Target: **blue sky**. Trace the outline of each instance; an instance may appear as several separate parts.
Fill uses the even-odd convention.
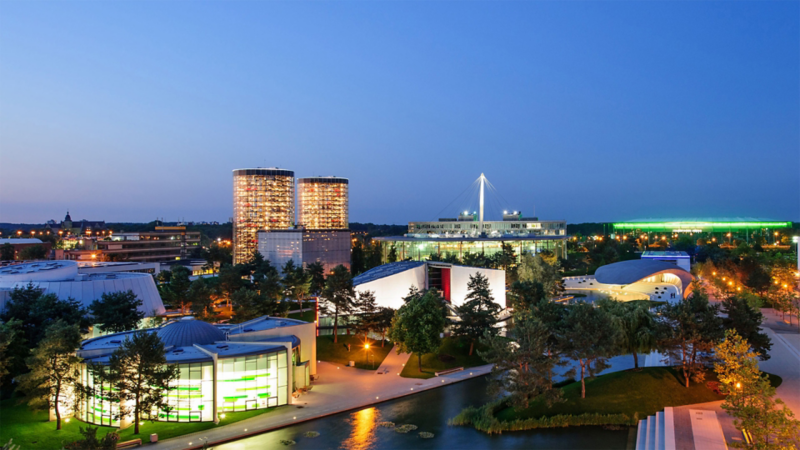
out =
[[[474,205],[450,203],[483,171],[503,196],[499,206],[571,222],[624,220],[640,218],[747,217],[800,221],[800,7],[793,1],[747,2],[682,1],[380,2],[352,1],[330,2],[4,2],[0,2],[0,222],[34,222],[62,218],[68,207],[73,217],[108,221],[189,220],[227,220],[232,214],[231,169],[273,165],[294,170],[297,176],[335,175],[351,178],[351,221],[397,223],[448,216]]]

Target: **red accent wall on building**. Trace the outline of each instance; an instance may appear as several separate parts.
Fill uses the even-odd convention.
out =
[[[450,275],[451,270],[448,268],[441,268],[442,285],[443,295],[445,299],[449,302],[451,301],[451,273]]]

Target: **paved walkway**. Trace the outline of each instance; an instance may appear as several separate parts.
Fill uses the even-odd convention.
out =
[[[229,425],[219,427],[166,440],[147,447],[157,449],[172,450],[192,448],[202,448],[203,442],[208,440],[209,446],[258,434],[286,426],[374,404],[488,374],[491,370],[491,365],[480,366],[440,377],[425,380],[399,377],[402,366],[408,359],[408,354],[397,355],[393,349],[377,371],[357,369],[326,362],[317,363],[319,380],[314,382],[312,391],[294,400],[294,404],[280,407],[274,411]],[[387,373],[378,375],[381,369],[391,369]]]

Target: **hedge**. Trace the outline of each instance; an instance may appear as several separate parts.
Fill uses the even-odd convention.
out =
[[[472,426],[476,429],[491,434],[500,434],[504,431],[518,431],[542,428],[550,428],[593,425],[617,425],[634,426],[639,422],[638,413],[632,418],[624,414],[610,414],[588,413],[576,415],[556,415],[547,417],[520,419],[509,421],[500,421],[495,417],[495,413],[506,406],[505,399],[487,404],[477,408],[471,406],[466,408],[454,418],[448,421],[449,426]]]

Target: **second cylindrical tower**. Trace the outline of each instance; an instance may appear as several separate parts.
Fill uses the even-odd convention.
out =
[[[308,229],[347,229],[349,225],[349,180],[345,178],[333,177],[311,177],[298,179],[298,224]]]

